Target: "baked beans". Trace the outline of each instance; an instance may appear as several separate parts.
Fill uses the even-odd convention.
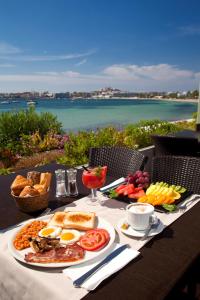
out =
[[[17,250],[21,250],[30,247],[29,238],[34,238],[38,236],[38,232],[47,225],[47,222],[41,221],[34,221],[24,226],[17,234],[13,242],[14,246]]]

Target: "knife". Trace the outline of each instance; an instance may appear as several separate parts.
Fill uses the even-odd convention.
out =
[[[111,261],[111,260],[117,256],[129,246],[126,244],[124,245],[123,245],[118,248],[111,253],[98,264],[90,270],[74,281],[73,284],[76,287],[81,287],[82,284],[89,278],[106,264]]]
[[[105,193],[109,191],[110,190],[114,189],[120,185],[125,183],[126,181],[127,180],[123,177],[119,179],[104,187],[100,188],[100,192]]]

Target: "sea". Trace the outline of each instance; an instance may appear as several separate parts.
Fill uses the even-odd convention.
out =
[[[118,128],[122,128],[126,125],[135,123],[141,120],[148,120],[157,119],[171,121],[190,119],[193,113],[197,111],[197,103],[187,102],[179,102],[160,100],[138,99],[78,99],[74,100],[70,99],[37,99],[35,105],[36,112],[49,112],[57,116],[58,120],[62,122],[63,129],[67,131],[74,131],[95,129],[107,126],[112,125]],[[28,108],[27,101],[23,100],[14,100],[6,101],[2,99],[0,101],[0,112],[11,111],[16,111]]]

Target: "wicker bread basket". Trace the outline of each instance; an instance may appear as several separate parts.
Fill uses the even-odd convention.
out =
[[[26,212],[34,212],[48,207],[49,190],[44,194],[39,195],[37,196],[33,196],[23,197],[15,196],[12,191],[11,194],[15,200],[17,206],[21,211]]]

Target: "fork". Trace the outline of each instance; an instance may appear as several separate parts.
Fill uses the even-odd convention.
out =
[[[192,197],[190,200],[186,201],[183,203],[179,205],[178,209],[184,212],[187,208],[188,207],[193,203],[191,202],[193,202],[199,198],[198,196],[194,196],[196,197]]]

